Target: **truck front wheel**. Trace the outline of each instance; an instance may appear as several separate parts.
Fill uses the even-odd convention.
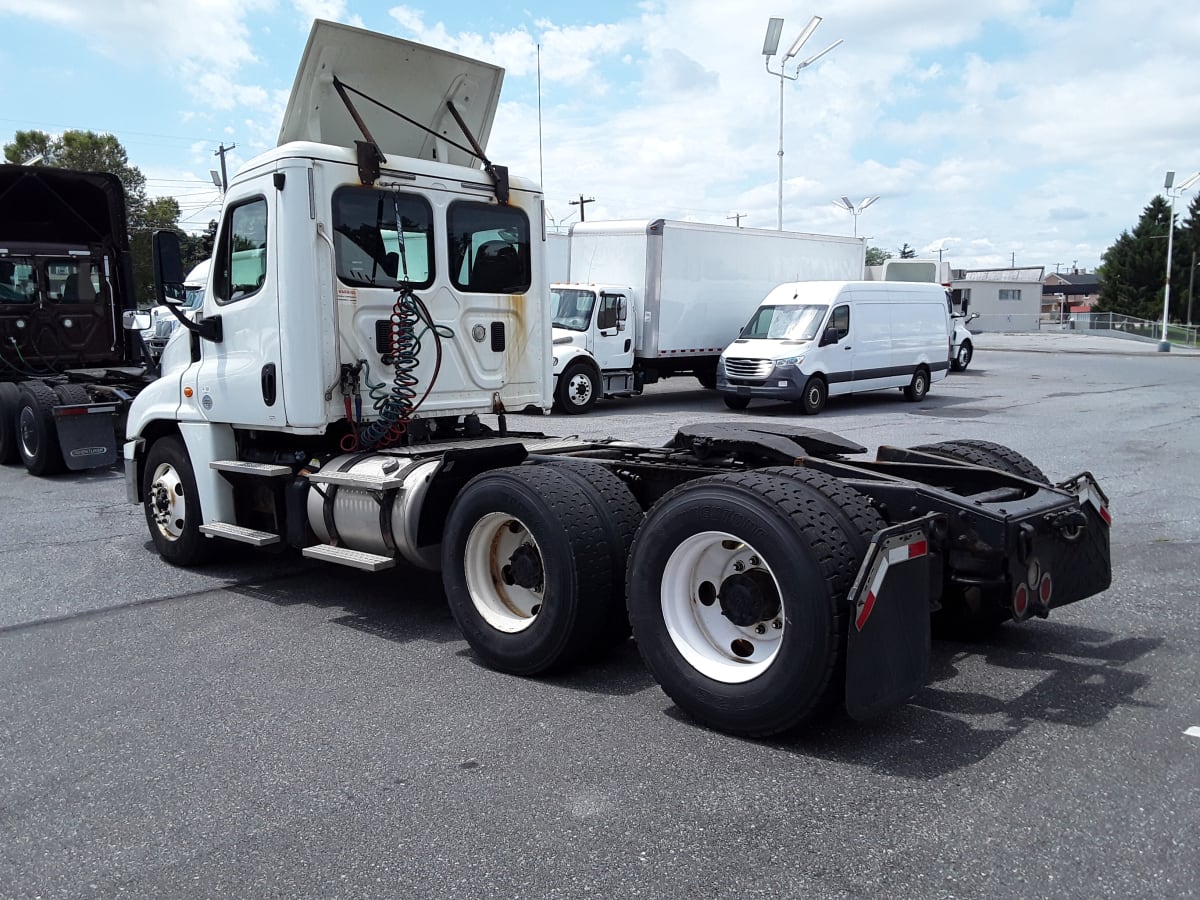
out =
[[[19,454],[27,470],[37,476],[56,474],[65,470],[52,409],[59,403],[55,393],[48,385],[39,381],[26,381],[19,386],[17,425]]]
[[[144,511],[151,536],[156,549],[163,559],[175,566],[188,567],[210,560],[213,552],[213,542],[201,534],[199,528],[203,520],[197,487],[191,462],[181,441],[174,437],[163,437],[152,444],[146,458],[142,487]]]
[[[531,675],[563,667],[592,654],[598,641],[613,633],[611,596],[614,589],[608,536],[590,498],[571,475],[550,466],[530,465],[500,469],[477,476],[464,487],[450,508],[442,544],[442,573],[448,604],[465,639],[489,667],[514,674]]]
[[[848,592],[856,571],[854,554],[826,498],[810,487],[776,476],[751,473],[705,477],[674,489],[651,508],[634,542],[628,566],[628,603],[633,633],[646,665],[673,702],[705,725],[732,733],[760,737],[795,729],[824,710],[840,696],[842,685],[836,673],[844,651]]]
[[[971,362],[973,355],[973,348],[970,341],[964,341],[957,350],[951,363],[951,368],[955,371],[965,371]]]
[[[563,412],[569,414],[580,414],[586,412],[594,406],[600,392],[599,376],[591,366],[582,362],[576,362],[568,365],[559,377],[555,390],[556,406]]]

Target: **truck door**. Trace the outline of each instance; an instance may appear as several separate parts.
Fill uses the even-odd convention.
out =
[[[632,324],[629,320],[630,301],[627,293],[601,291],[597,302],[595,314],[594,355],[602,371],[632,368],[634,339]]]
[[[231,189],[226,200],[226,211],[214,247],[211,299],[206,297],[206,314],[222,317],[223,340],[217,343],[202,340],[196,387],[200,413],[210,421],[250,426],[283,426],[286,422],[283,399],[285,373],[281,369],[281,350],[278,289],[276,273],[275,214],[276,192],[272,186],[270,173]]]

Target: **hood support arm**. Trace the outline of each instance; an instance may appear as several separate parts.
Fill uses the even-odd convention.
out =
[[[485,172],[491,177],[498,202],[507,204],[509,197],[508,167],[495,165],[489,160],[451,101],[447,100],[447,107],[460,129],[471,145],[469,148],[449,138],[342,81],[334,75],[333,85],[352,118],[367,141],[357,141],[359,174],[364,184],[373,184],[380,174],[380,163],[387,162],[378,146],[348,95],[352,93],[372,103],[422,131],[480,159],[483,163]]]

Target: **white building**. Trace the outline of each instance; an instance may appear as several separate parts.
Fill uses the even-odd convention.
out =
[[[980,314],[970,325],[971,332],[1026,332],[1039,331],[1044,273],[1044,267],[1031,266],[1014,268],[979,270],[954,270],[951,285],[957,305],[961,304],[964,312]]]

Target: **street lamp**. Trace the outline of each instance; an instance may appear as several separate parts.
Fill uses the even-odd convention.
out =
[[[1177,188],[1173,188],[1175,171],[1168,171],[1165,178],[1164,187],[1171,201],[1168,225],[1168,237],[1164,299],[1164,309],[1161,339],[1156,349],[1161,352],[1170,352],[1170,343],[1168,339],[1168,322],[1174,223],[1174,208],[1175,200],[1195,184],[1200,178],[1200,173],[1195,174]]]
[[[857,217],[867,208],[879,199],[879,195],[863,199],[857,208],[854,205],[846,195],[837,200],[833,201],[834,205],[846,210],[850,212],[853,218],[854,226],[854,236],[857,237]]]
[[[783,26],[783,18],[773,17],[769,19],[763,49],[765,71],[780,78],[780,99],[778,169],[778,213],[777,220],[778,230],[782,231],[783,207],[783,180],[784,96],[784,80],[796,80],[800,72],[825,55],[844,41],[839,39],[813,56],[797,63],[794,72],[789,75],[786,71],[789,61],[793,59],[821,22],[823,17],[814,15],[781,59],[779,71],[775,72],[770,69],[770,59],[777,54]]]

